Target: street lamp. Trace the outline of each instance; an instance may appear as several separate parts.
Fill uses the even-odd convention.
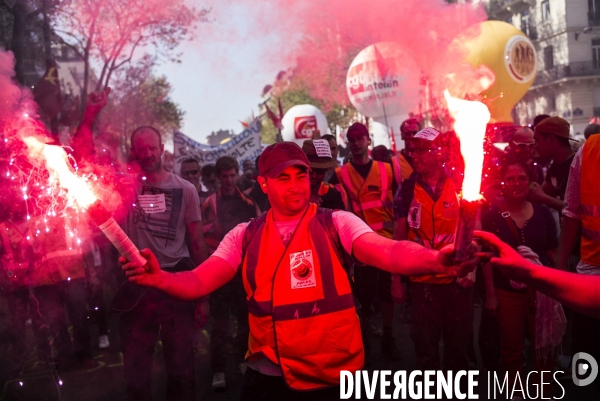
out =
[[[579,31],[575,33],[575,40],[577,41],[579,36],[581,33],[588,34],[592,32],[593,30],[593,28],[589,26],[586,26]]]

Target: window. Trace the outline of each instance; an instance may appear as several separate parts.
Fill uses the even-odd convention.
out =
[[[595,38],[591,40],[592,46],[592,55],[593,67],[596,69],[600,68],[600,38]]]
[[[548,110],[554,112],[552,111],[556,111],[556,97],[553,95],[549,95],[547,99],[548,103]]]
[[[545,69],[548,70],[554,68],[553,51],[553,46],[548,46],[543,49],[543,52]]]
[[[521,18],[521,29],[526,35],[530,37],[532,32],[531,33],[530,14],[529,10],[526,10],[522,13]]]
[[[550,5],[549,0],[545,0],[541,2],[542,20],[543,21],[548,21],[550,17]]]

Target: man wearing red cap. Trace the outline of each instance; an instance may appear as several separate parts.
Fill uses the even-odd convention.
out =
[[[394,220],[392,204],[393,194],[397,188],[397,183],[394,178],[390,164],[373,160],[368,156],[368,148],[371,142],[369,134],[366,126],[358,122],[351,125],[346,134],[352,155],[351,161],[340,168],[336,169],[336,176],[332,178],[332,183],[339,182],[347,194],[347,209],[356,215],[378,234],[391,239],[394,231]],[[402,359],[392,334],[393,330],[394,303],[391,294],[391,276],[388,272],[382,271],[371,266],[356,264],[355,271],[356,295],[361,305],[361,322],[364,336],[368,331],[370,318],[373,312],[371,307],[376,296],[380,296],[383,328],[383,335],[381,343],[381,354],[389,359],[396,360]],[[369,344],[365,337],[365,350],[370,351]]]
[[[284,142],[269,146],[260,157],[258,182],[268,197],[272,207],[269,212],[250,222],[238,225],[226,235],[214,254],[192,272],[170,273],[161,270],[158,262],[150,250],[140,251],[149,261],[144,267],[120,259],[130,281],[143,286],[154,287],[178,298],[191,300],[209,294],[229,281],[240,267],[247,298],[250,330],[247,358],[248,364],[240,399],[298,399],[301,390],[303,399],[339,399],[340,370],[356,371],[363,367],[364,355],[360,328],[347,273],[343,267],[342,256],[345,251],[360,261],[367,261],[378,268],[396,274],[440,274],[463,275],[472,270],[478,262],[476,257],[458,266],[452,260],[452,246],[441,251],[429,250],[408,241],[396,242],[376,234],[366,224],[351,213],[319,208],[310,202],[309,160],[297,144]]]

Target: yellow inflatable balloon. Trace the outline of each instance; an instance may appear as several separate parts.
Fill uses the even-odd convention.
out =
[[[534,81],[537,69],[535,48],[527,36],[512,25],[501,21],[485,21],[474,27],[479,33],[477,36],[468,38],[463,44],[470,50],[466,60],[475,68],[479,68],[484,65],[495,73],[495,81],[490,88],[481,93],[484,102],[488,107],[491,113],[491,123],[504,122],[512,122],[511,110],[514,106],[524,95]]]

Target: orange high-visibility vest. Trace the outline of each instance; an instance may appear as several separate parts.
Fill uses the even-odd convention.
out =
[[[406,159],[402,153],[397,153],[397,155],[392,158],[392,164],[394,172],[394,176],[398,184],[399,185],[413,173],[413,169],[409,162]]]
[[[392,238],[393,234],[394,226],[392,183],[393,178],[392,169],[388,163],[374,161],[366,180],[363,178],[349,162],[336,170],[336,174],[340,183],[342,183],[349,199],[349,206],[348,210],[351,211],[360,218],[372,229],[379,234],[387,238]]]
[[[418,182],[414,183],[414,195],[408,211],[407,221],[409,226],[408,240],[418,243],[429,249],[439,250],[454,242],[455,232],[459,209],[459,201],[454,189],[453,181],[448,177],[446,177],[443,191],[439,199],[435,202]],[[455,278],[442,274],[410,277],[411,281],[431,284],[445,284],[453,282]]]
[[[311,390],[340,384],[340,370],[354,371],[361,369],[364,363],[364,354],[359,322],[348,277],[324,228],[316,217],[317,209],[316,204],[309,204],[309,207],[286,248],[283,242],[270,210],[248,243],[242,267],[243,282],[247,293],[250,332],[247,357],[251,360],[262,355],[281,367],[285,381],[293,390]]]
[[[597,266],[600,266],[600,187],[598,179],[598,175],[600,171],[600,135],[592,135],[588,139],[583,148],[580,178],[580,206],[582,227],[581,244],[581,260],[585,263]]]

